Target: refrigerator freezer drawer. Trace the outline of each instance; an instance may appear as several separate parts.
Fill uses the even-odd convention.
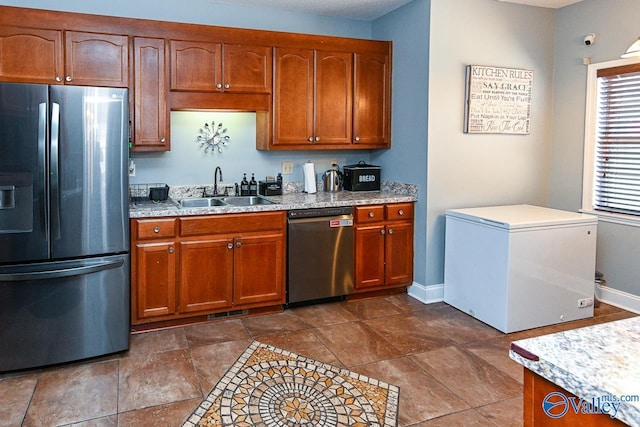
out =
[[[129,255],[92,258],[88,260],[28,265],[16,268],[4,267],[0,269],[0,358],[0,372],[30,368],[83,359],[126,350],[129,342]]]

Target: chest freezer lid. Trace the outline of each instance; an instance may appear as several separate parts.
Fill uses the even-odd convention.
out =
[[[536,227],[569,225],[582,224],[597,224],[597,216],[535,206],[523,204],[524,205],[515,205],[484,207],[447,210],[446,215],[450,217],[460,218],[492,226],[511,230]]]

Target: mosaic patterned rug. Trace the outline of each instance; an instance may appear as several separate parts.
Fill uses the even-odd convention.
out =
[[[399,399],[399,387],[328,364],[322,363],[278,348],[254,341],[227,372],[205,399],[194,411],[182,427],[207,426],[244,426],[287,427],[304,426],[308,427],[369,426],[396,427]]]

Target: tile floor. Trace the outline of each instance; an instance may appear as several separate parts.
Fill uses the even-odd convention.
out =
[[[522,367],[508,358],[508,345],[513,340],[630,317],[635,315],[602,303],[593,318],[506,335],[443,303],[424,305],[405,294],[364,300],[301,307],[274,314],[223,320],[133,335],[129,352],[61,366],[0,375],[0,426],[50,426],[67,425],[87,427],[138,426],[179,426],[235,360],[254,339],[322,361],[346,367],[360,373],[396,384],[401,388],[399,426],[521,426]]]

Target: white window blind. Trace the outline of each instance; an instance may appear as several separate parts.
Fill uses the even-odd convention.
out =
[[[593,198],[593,206],[594,210],[640,215],[640,65],[635,64],[619,67],[600,69],[597,74],[598,86],[598,100],[596,120],[596,137]]]

